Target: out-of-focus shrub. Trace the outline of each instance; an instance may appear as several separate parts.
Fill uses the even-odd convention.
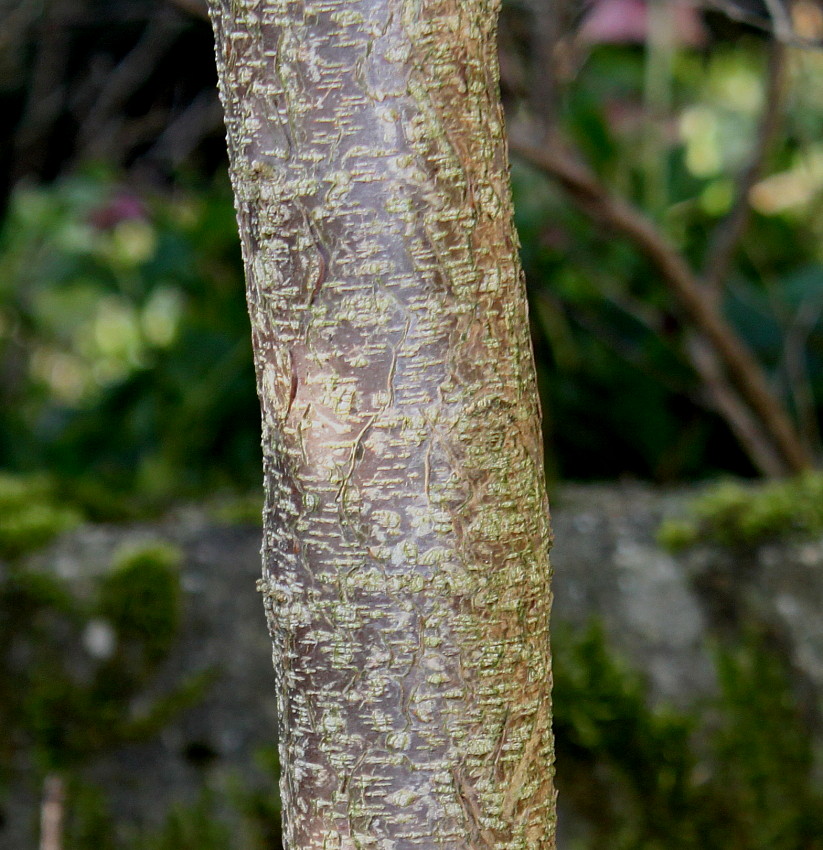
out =
[[[193,195],[181,190],[171,197],[141,195],[101,175],[67,178],[50,187],[18,186],[0,236],[0,390],[5,400],[0,413],[0,465],[14,469],[43,468],[75,482],[73,497],[93,515],[111,515],[127,511],[116,495],[128,492],[148,503],[220,486],[246,487],[259,480],[259,419],[233,209],[226,185]]]

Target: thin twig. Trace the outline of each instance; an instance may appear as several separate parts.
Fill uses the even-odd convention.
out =
[[[750,219],[750,191],[761,175],[767,157],[780,127],[786,90],[787,70],[787,52],[785,46],[778,41],[773,41],[770,45],[764,107],[759,128],[749,163],[739,175],[733,205],[729,213],[716,227],[710,241],[703,272],[704,283],[712,293],[718,294],[728,277],[735,251]]]
[[[795,34],[792,22],[784,4],[783,0],[764,0],[767,9],[772,22],[773,30],[777,39],[785,41],[791,41],[795,36]]]
[[[810,453],[819,452],[821,447],[821,436],[808,367],[807,356],[808,339],[823,311],[823,303],[819,298],[805,300],[800,306],[785,334],[784,363],[789,386],[794,402],[801,434]]]
[[[37,47],[24,110],[15,132],[14,142],[18,152],[22,154],[24,169],[31,166],[32,158],[44,157],[44,148],[38,145],[45,131],[52,126],[65,107],[65,90],[62,81],[69,58],[69,33],[52,25],[62,12],[66,2],[56,1],[44,5],[41,22],[38,28],[36,40]],[[21,163],[15,163],[16,167],[20,168]]]
[[[168,0],[171,4],[197,18],[205,21],[209,21],[208,8],[205,0]]]
[[[767,13],[761,14],[730,0],[703,0],[705,6],[725,15],[730,19],[756,28],[771,35],[787,46],[795,47],[806,50],[819,50],[822,42],[818,39],[811,39],[800,36],[795,31],[788,13],[783,10],[781,0],[766,0],[765,4]],[[775,18],[774,12],[778,13]]]
[[[777,454],[769,437],[751,411],[742,401],[739,395],[729,383],[711,346],[698,334],[691,332],[686,335],[685,350],[693,367],[701,378],[708,405],[725,420],[753,463],[761,473],[769,477],[779,477],[785,474],[786,469],[781,457]]]
[[[670,374],[648,366],[638,352],[632,351],[621,341],[613,338],[599,325],[584,314],[577,312],[573,315],[578,323],[596,335],[619,356],[639,370],[670,390],[688,397],[693,403],[721,416],[727,423],[757,469],[766,477],[779,477],[786,473],[785,465],[775,451],[769,436],[740,397],[739,393],[729,383],[713,350],[703,337],[693,331],[686,332],[684,342],[684,352],[689,363],[700,379],[700,391],[691,392],[676,384]],[[655,328],[645,322],[633,312],[628,312],[650,332],[659,333]],[[626,309],[625,304],[615,303],[622,309]],[[612,301],[607,293],[605,299]]]
[[[49,774],[44,781],[41,806],[40,839],[39,850],[62,850],[62,839],[65,798],[65,791],[63,779],[58,774]]]
[[[706,7],[712,9],[734,21],[748,25],[766,32],[770,32],[772,28],[771,17],[767,14],[761,14],[730,0],[704,0]]]
[[[144,158],[151,160],[161,160],[176,168],[184,162],[204,139],[223,125],[223,110],[215,91],[204,90],[181,112],[168,121],[160,136]]]
[[[116,127],[122,123],[122,107],[151,74],[159,60],[174,42],[184,25],[182,19],[173,12],[168,12],[150,19],[140,39],[134,47],[107,76],[80,128],[79,141],[84,155],[80,158],[101,157],[116,135]]]
[[[559,92],[555,69],[555,52],[564,15],[563,0],[531,0],[528,4],[533,20],[533,27],[531,35],[532,72],[531,76],[530,97],[532,111],[541,124],[541,130],[546,137],[550,136],[556,123]]]
[[[511,134],[511,150],[533,166],[545,172],[561,185],[576,203],[632,242],[655,267],[672,292],[689,321],[709,342],[733,383],[766,430],[787,471],[797,472],[811,467],[811,461],[802,445],[795,427],[781,404],[772,392],[762,368],[742,340],[719,312],[713,300],[691,270],[682,256],[645,216],[625,201],[612,195],[586,168],[555,147],[549,148],[536,147],[515,132]]]

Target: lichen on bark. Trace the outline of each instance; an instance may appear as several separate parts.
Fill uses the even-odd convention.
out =
[[[553,848],[554,826],[549,643],[549,527],[537,399],[524,289],[513,225],[495,46],[498,1],[477,0],[210,0],[239,224],[244,254],[262,417],[266,493],[263,582],[277,681],[286,848],[410,850],[414,848]]]

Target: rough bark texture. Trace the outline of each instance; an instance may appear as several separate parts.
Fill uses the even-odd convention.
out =
[[[279,700],[285,842],[288,848],[409,850],[416,848],[553,848],[554,836],[549,644],[549,526],[538,410],[524,290],[513,227],[495,48],[498,1],[468,0],[210,0],[242,242],[262,409],[266,489],[263,589],[273,643]]]

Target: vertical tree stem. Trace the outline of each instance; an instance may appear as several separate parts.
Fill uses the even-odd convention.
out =
[[[261,399],[266,490],[263,582],[277,676],[286,847],[384,850],[498,848],[540,850],[554,846],[549,642],[549,529],[536,384],[510,196],[496,57],[496,0],[211,0]]]

